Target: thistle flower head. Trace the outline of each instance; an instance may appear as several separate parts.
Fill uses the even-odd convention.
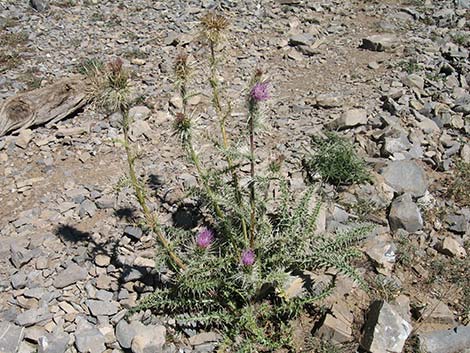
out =
[[[186,80],[188,77],[190,73],[190,67],[188,61],[188,55],[182,52],[177,55],[177,56],[174,63],[174,70],[175,74],[179,80]]]
[[[179,135],[183,143],[187,142],[190,136],[191,130],[191,119],[184,114],[180,112],[179,112],[175,114],[175,119],[173,124],[174,130],[175,128],[175,133]]]
[[[268,100],[270,98],[269,89],[269,83],[267,82],[259,82],[255,83],[250,92],[250,100],[254,101],[255,102],[259,102]]]
[[[254,251],[250,249],[247,249],[243,251],[241,257],[241,261],[242,265],[248,267],[253,265],[255,261],[256,257]]]
[[[200,21],[202,29],[202,34],[203,38],[214,44],[218,44],[223,38],[225,34],[225,32],[229,25],[229,21],[226,17],[215,12],[209,12]]]
[[[199,248],[205,249],[207,248],[213,243],[214,239],[214,235],[213,231],[207,228],[206,228],[201,231],[198,234],[196,239],[196,243]]]

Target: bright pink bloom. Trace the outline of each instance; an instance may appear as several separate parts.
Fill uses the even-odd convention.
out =
[[[209,247],[212,243],[214,239],[214,235],[213,231],[207,228],[205,228],[197,235],[196,242],[197,246],[203,249],[205,249]]]
[[[250,93],[250,97],[256,102],[266,101],[270,98],[269,89],[269,83],[267,82],[261,82],[255,84]]]

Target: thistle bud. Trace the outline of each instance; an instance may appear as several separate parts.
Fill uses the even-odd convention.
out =
[[[247,249],[243,251],[241,257],[241,262],[243,266],[249,267],[253,265],[255,261],[256,257],[254,252],[251,249]]]

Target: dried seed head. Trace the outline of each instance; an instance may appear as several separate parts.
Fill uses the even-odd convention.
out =
[[[203,37],[210,42],[214,44],[218,43],[224,38],[225,32],[229,25],[228,19],[224,16],[214,12],[209,12],[201,19],[202,33]]]
[[[174,71],[176,75],[179,80],[186,80],[188,77],[190,73],[190,67],[188,61],[188,55],[182,52],[177,55],[177,56],[175,60],[174,67]]]
[[[115,58],[115,59],[110,61],[108,64],[108,66],[111,72],[115,75],[117,75],[121,73],[123,65],[123,62],[121,58]]]

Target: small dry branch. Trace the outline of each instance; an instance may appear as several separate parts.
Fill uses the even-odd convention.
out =
[[[72,115],[85,106],[88,102],[87,85],[85,78],[77,75],[70,78],[63,79],[51,85],[31,91],[18,94],[7,99],[2,104],[0,101],[0,137],[12,132],[21,130],[33,126],[42,125],[47,123],[50,125],[67,117]]]

